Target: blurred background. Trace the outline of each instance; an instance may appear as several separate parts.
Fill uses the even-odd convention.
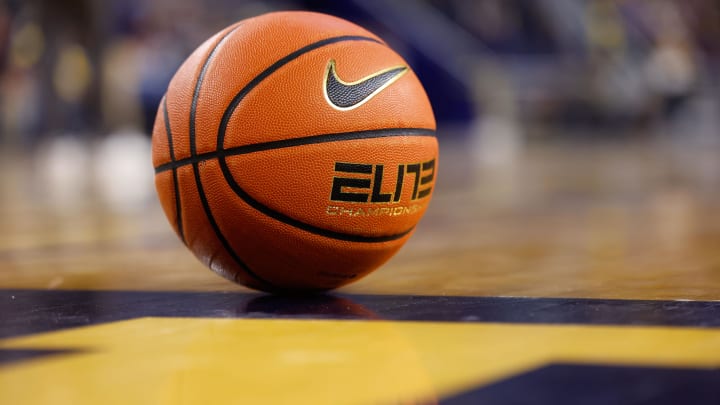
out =
[[[179,64],[205,39],[234,21],[274,10],[303,9],[335,14],[369,28],[403,55],[424,83],[436,113],[442,153],[437,199],[440,207],[454,206],[459,210],[429,210],[427,223],[462,225],[463,213],[474,210],[474,225],[497,231],[512,229],[507,244],[534,233],[523,221],[503,222],[503,214],[555,218],[543,229],[583,224],[595,231],[585,236],[613,254],[643,247],[634,233],[645,226],[656,242],[670,250],[701,242],[711,247],[719,241],[715,208],[720,180],[720,2],[713,0],[353,0],[349,1],[129,0],[6,0],[0,4],[0,203],[8,233],[1,242],[13,248],[38,244],[37,231],[42,228],[54,240],[81,240],[89,231],[94,239],[135,234],[123,220],[152,213],[162,220],[140,223],[148,239],[128,243],[155,243],[152,234],[170,235],[154,196],[149,136],[159,101]],[[475,242],[449,241],[436,249],[464,243],[490,246],[494,243],[463,231]],[[576,216],[552,217],[551,212],[576,207],[584,211]],[[123,214],[115,219],[87,216],[92,210]],[[27,219],[27,213],[51,212],[34,222]],[[592,211],[592,225],[585,218],[586,209]],[[567,243],[579,235],[570,231]]]
[[[523,136],[548,136],[532,128],[556,127],[590,136],[626,136],[628,132],[641,136],[660,129],[671,131],[684,122],[707,124],[691,132],[710,132],[716,109],[718,55],[720,51],[720,3],[712,0],[508,0],[345,1],[182,1],[5,0],[0,7],[0,50],[2,57],[2,144],[31,147],[49,138],[65,135],[98,137],[123,129],[149,133],[159,101],[176,68],[195,47],[215,32],[237,20],[275,10],[308,9],[334,14],[361,24],[387,40],[417,70],[431,98],[439,121],[445,126],[468,126],[486,116],[516,121]]]

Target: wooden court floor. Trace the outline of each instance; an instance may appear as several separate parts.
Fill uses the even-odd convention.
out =
[[[0,404],[195,404],[200,403],[425,404],[720,404],[720,147],[716,144],[687,145],[674,139],[600,142],[531,142],[505,161],[484,161],[472,136],[441,142],[439,177],[431,206],[413,238],[390,262],[363,280],[323,296],[276,296],[260,294],[230,283],[203,267],[175,237],[152,193],[152,169],[148,160],[146,172],[104,172],[97,160],[73,149],[58,154],[68,160],[49,165],[47,155],[0,152]]]

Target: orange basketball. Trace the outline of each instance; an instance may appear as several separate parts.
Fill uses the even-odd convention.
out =
[[[159,108],[151,141],[157,193],[168,219],[183,242],[211,269],[235,282],[264,291],[315,290],[331,289],[361,278],[388,260],[407,240],[427,208],[434,186],[438,153],[433,112],[422,85],[405,61],[376,36],[360,27],[336,17],[311,12],[276,12],[241,21],[212,36],[190,55],[176,73]]]

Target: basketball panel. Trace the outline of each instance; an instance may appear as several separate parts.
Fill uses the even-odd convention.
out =
[[[152,157],[154,166],[156,167],[160,164],[170,162],[171,160],[170,142],[173,142],[168,138],[168,133],[171,133],[167,126],[164,115],[165,110],[163,106],[165,98],[163,96],[163,100],[160,103],[153,126],[151,148]]]
[[[171,128],[175,158],[182,159],[189,157],[191,153],[190,136],[191,107],[193,103],[193,97],[196,83],[202,71],[204,63],[217,44],[230,31],[236,26],[230,26],[204,42],[181,65],[169,84],[166,94],[166,101],[168,122],[166,123]],[[153,163],[156,167],[169,161],[169,155],[157,154],[153,152]],[[153,131],[153,143],[160,142],[164,133]],[[159,113],[156,120],[161,118]]]
[[[232,249],[250,269],[278,287],[285,288],[334,288],[358,279],[367,274],[388,260],[405,242],[411,233],[391,241],[368,243],[333,239],[307,232],[264,215],[237,197],[227,183],[223,181],[220,167],[218,161],[209,161],[200,170],[202,185],[208,192],[210,207],[216,218],[221,233],[228,241]]]
[[[239,92],[263,72],[289,55],[321,41],[339,37],[364,37],[366,41],[349,41],[354,43],[380,40],[368,31],[356,25],[334,17],[307,12],[282,12],[269,14],[243,21],[218,48],[207,67],[196,105],[196,137],[198,154],[217,150],[217,133],[225,111]],[[266,130],[258,132],[245,132],[243,136],[252,136],[251,142],[271,135]],[[260,92],[262,97],[267,99],[274,108],[280,107],[279,101],[273,101],[274,93],[264,93]],[[263,116],[260,124],[270,125],[273,116]],[[301,84],[306,81],[307,77],[295,77]],[[240,118],[247,124],[250,118]],[[258,93],[257,87],[251,93]]]
[[[409,69],[401,73],[383,89],[353,110],[340,110],[329,103],[324,93],[328,65],[331,60],[335,60],[339,76],[348,82],[361,80],[388,69],[408,65],[402,58],[386,46],[372,42],[348,41],[330,45],[302,55],[263,80],[240,103],[228,123],[223,148],[229,148],[245,145],[307,136],[387,128],[419,128],[436,129],[432,109],[421,84],[413,72]]]
[[[396,136],[389,137],[311,144],[228,157],[227,164],[233,176],[230,180],[235,182],[253,198],[270,209],[319,228],[355,235],[378,237],[402,233],[414,227],[426,210],[434,187],[437,163],[437,142],[434,136]]]
[[[180,197],[176,195],[176,185],[174,180],[172,171],[167,171],[156,174],[155,179],[155,186],[161,205],[166,216],[174,231],[180,236],[178,221],[177,203],[176,199]]]

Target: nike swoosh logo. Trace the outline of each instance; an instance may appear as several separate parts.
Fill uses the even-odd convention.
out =
[[[379,71],[357,81],[351,82],[346,82],[339,78],[336,71],[336,64],[335,60],[330,60],[327,65],[324,83],[324,94],[327,101],[333,108],[344,111],[353,109],[362,105],[398,79],[409,69],[405,66],[393,67]]]

